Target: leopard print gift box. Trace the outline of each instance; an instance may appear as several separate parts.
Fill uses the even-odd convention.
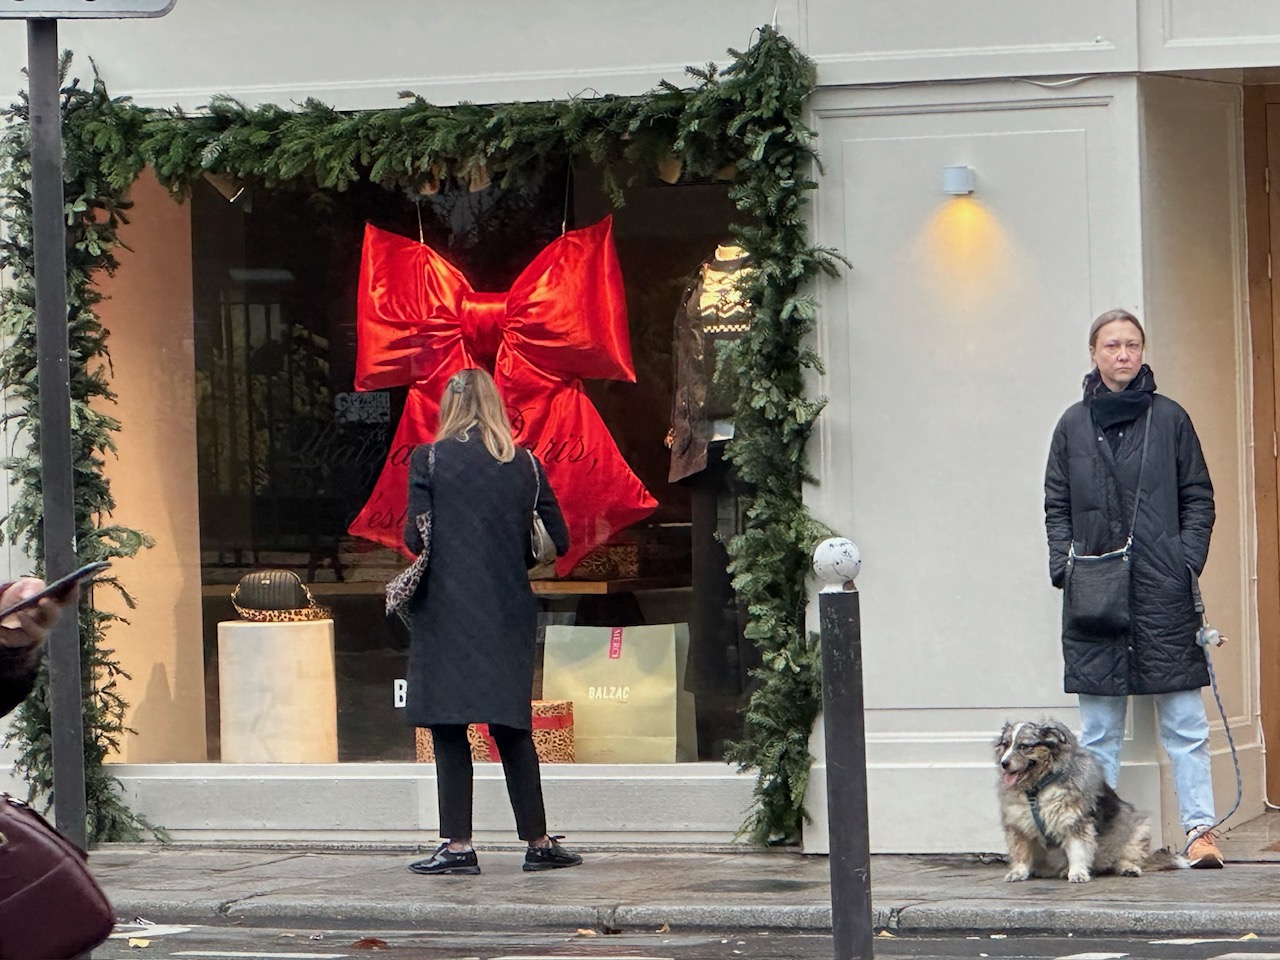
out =
[[[534,700],[532,704],[532,735],[539,761],[543,763],[575,763],[573,716],[573,703],[568,700]],[[499,762],[500,758],[495,742],[489,735],[487,724],[472,724],[467,727],[473,762]],[[421,762],[434,762],[434,752],[430,731],[426,728],[416,728],[416,761]]]

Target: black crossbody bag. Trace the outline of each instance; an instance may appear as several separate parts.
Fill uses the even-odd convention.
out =
[[[1074,539],[1068,553],[1063,600],[1063,636],[1072,639],[1110,639],[1126,635],[1129,631],[1131,622],[1130,595],[1132,568],[1131,560],[1133,539],[1141,496],[1141,483],[1145,464],[1152,412],[1149,406],[1145,422],[1141,459],[1130,531],[1123,547],[1103,554],[1093,555],[1076,553]]]

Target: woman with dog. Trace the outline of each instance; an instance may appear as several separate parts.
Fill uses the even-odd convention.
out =
[[[528,579],[531,515],[536,510],[561,556],[569,549],[569,534],[544,469],[532,452],[516,445],[506,410],[492,377],[481,369],[465,369],[451,377],[444,388],[435,443],[418,446],[411,456],[405,544],[417,555],[429,550],[427,569],[410,604],[410,655],[406,707],[411,724],[431,729],[436,762],[441,843],[432,856],[412,863],[408,869],[422,875],[480,874],[472,841],[473,766],[466,726],[474,721],[487,723],[500,755],[519,837],[528,843],[523,870],[536,871],[574,866],[583,861],[547,834],[538,758],[533,744],[531,711],[537,608]],[[425,543],[419,519],[429,517],[429,540]]]
[[[1172,764],[1182,824],[1188,839],[1187,857],[1194,868],[1221,868],[1224,862],[1212,828],[1216,823],[1209,750],[1209,726],[1200,690],[1210,682],[1205,654],[1196,637],[1201,623],[1195,596],[1195,582],[1206,562],[1215,513],[1212,485],[1197,435],[1187,412],[1174,401],[1157,392],[1153,370],[1143,362],[1146,335],[1136,316],[1124,310],[1107,310],[1092,323],[1088,344],[1094,367],[1085,378],[1083,398],[1062,414],[1053,436],[1045,478],[1045,508],[1051,582],[1060,589],[1066,585],[1071,557],[1093,558],[1129,548],[1128,628],[1115,633],[1063,621],[1064,690],[1078,695],[1082,726],[1080,742],[1099,758],[1109,785],[1117,784],[1127,702],[1129,695],[1153,695],[1159,720],[1160,738]]]

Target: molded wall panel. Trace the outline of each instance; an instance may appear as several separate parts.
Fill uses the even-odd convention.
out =
[[[1113,305],[1142,309],[1136,82],[1096,79],[1057,93],[1007,82],[826,93],[815,104],[825,168],[814,213],[817,241],[841,249],[853,265],[824,285],[817,344],[827,370],[814,389],[830,398],[813,448],[811,504],[819,517],[862,549],[861,597],[872,838],[879,853],[999,849],[1003,843],[993,794],[990,743],[1004,720],[1055,715],[1076,724],[1075,698],[1062,692],[1058,594],[1048,583],[1043,513],[1043,477],[1051,431],[1089,368],[1086,338],[1091,317]],[[1126,792],[1155,806],[1159,801],[1159,771],[1153,746],[1142,742],[1127,753]],[[942,192],[942,167],[958,163],[974,168],[978,185],[972,197],[949,197]],[[937,807],[936,797],[972,792],[983,799]],[[824,839],[818,824],[806,834],[806,849],[818,852]],[[811,793],[810,813],[826,801]]]
[[[818,61],[823,85],[893,81],[1131,70],[1137,67],[1136,16],[1132,2],[1109,0],[1080,0],[1067,4],[1030,4],[1009,0],[862,0],[856,4],[834,0],[808,0],[803,38],[808,51]]]
[[[1141,68],[1145,71],[1180,71],[1219,68],[1268,67],[1280,66],[1280,7],[1266,0],[1232,0],[1228,2],[1206,3],[1195,0],[1138,0],[1140,31]]]
[[[829,366],[817,468],[823,481],[815,506],[823,518],[858,541],[865,555],[861,589],[871,709],[980,708],[993,704],[991,687],[972,674],[976,657],[993,664],[1018,664],[1021,705],[1064,703],[1057,660],[1057,595],[1047,582],[1042,509],[1044,465],[1053,424],[1074,398],[1088,362],[1084,336],[1096,305],[1120,297],[1124,202],[1118,195],[1110,97],[925,103],[891,112],[818,108],[826,164],[818,239],[841,249],[853,264],[829,289],[820,346]],[[971,197],[947,197],[940,187],[943,166],[967,164],[977,172],[977,192]]]

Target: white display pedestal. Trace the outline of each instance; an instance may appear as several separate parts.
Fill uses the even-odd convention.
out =
[[[218,623],[221,760],[225,763],[326,763],[338,761],[333,620],[321,620],[279,623],[229,621]]]

